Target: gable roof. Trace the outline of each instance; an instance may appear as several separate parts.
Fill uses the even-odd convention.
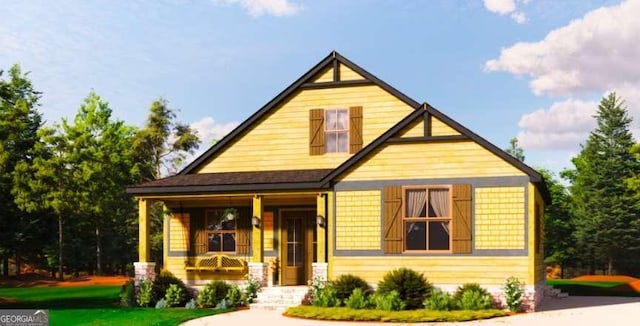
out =
[[[279,106],[284,101],[296,92],[302,89],[314,87],[319,88],[360,85],[375,85],[388,92],[413,108],[418,108],[420,104],[406,95],[399,91],[341,55],[337,51],[332,51],[331,53],[283,91],[244,121],[237,127],[179,172],[178,175],[184,175],[189,174],[195,171],[217,153],[225,148],[235,140],[241,136],[263,117]],[[313,78],[326,69],[331,67],[336,68],[339,63],[360,74],[365,80],[347,81],[336,81],[336,75],[333,82],[320,82],[311,84]]]
[[[547,204],[551,203],[551,196],[542,175],[534,169],[525,164],[470,130],[431,106],[425,102],[421,107],[408,115],[395,125],[364,148],[324,177],[322,181],[323,187],[330,187],[334,180],[354,166],[364,158],[372,153],[381,146],[394,140],[392,137],[416,120],[416,119],[425,117],[425,115],[432,115],[445,123],[458,132],[461,136],[435,136],[411,137],[410,141],[425,142],[460,140],[469,139],[475,142],[493,154],[501,158],[529,176],[531,182],[535,184]]]

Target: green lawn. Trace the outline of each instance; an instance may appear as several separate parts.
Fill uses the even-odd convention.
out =
[[[545,283],[559,289],[573,296],[616,296],[635,297],[640,295],[637,291],[626,282],[618,282],[604,281],[600,282],[596,281],[583,281],[567,279],[562,279],[558,280],[549,280]]]
[[[120,286],[88,286],[86,287],[36,287],[14,288],[0,288],[0,298],[10,299],[18,302],[0,303],[0,309],[48,309],[50,313],[50,325],[175,325],[194,318],[230,311],[226,310],[201,309],[189,310],[182,308],[161,309],[145,308],[123,308],[118,306]]]

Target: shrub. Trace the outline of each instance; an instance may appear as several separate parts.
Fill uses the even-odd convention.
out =
[[[423,274],[404,267],[389,272],[384,275],[383,279],[379,282],[377,291],[381,294],[387,294],[395,290],[405,304],[406,309],[414,309],[421,308],[425,299],[429,296],[432,286],[424,276]]]
[[[136,302],[135,289],[135,281],[132,279],[130,279],[122,285],[120,293],[120,302],[121,306],[126,307],[131,307],[135,306]]]
[[[355,309],[364,309],[368,308],[369,304],[367,297],[365,293],[360,287],[354,289],[350,296],[344,301],[344,303],[348,308]]]
[[[340,300],[337,299],[336,294],[336,290],[331,286],[326,286],[321,289],[314,295],[313,302],[313,306],[326,307],[335,307],[340,305]]]
[[[161,299],[156,302],[155,309],[164,309],[168,307],[166,300],[164,298],[162,299]]]
[[[182,289],[182,292],[179,303],[180,305],[184,305],[188,300],[192,298],[191,293],[184,283],[180,279],[176,277],[169,271],[163,270],[155,279],[153,282],[153,296],[154,300],[158,300],[165,297],[167,290],[171,284],[175,284]]]
[[[190,301],[185,304],[185,308],[188,309],[197,309],[196,303],[195,299],[192,298]]]
[[[225,298],[226,299],[222,299],[217,305],[216,303],[215,309],[227,309],[229,307],[229,303],[227,299]]]
[[[478,292],[483,295],[489,295],[490,297],[490,294],[487,290],[483,288],[477,283],[465,283],[457,288],[453,295],[453,297],[455,301],[459,302],[462,298],[463,293],[467,291],[474,291]]]
[[[437,311],[448,311],[456,309],[456,302],[451,294],[445,291],[439,290],[441,289],[434,288],[431,293],[430,297],[426,301],[425,299],[424,305],[427,309]]]
[[[153,298],[152,283],[146,280],[142,280],[139,284],[139,289],[137,301],[138,305],[144,307],[148,307],[151,303],[153,300]]]
[[[165,298],[166,304],[170,307],[176,306],[180,305],[181,301],[184,296],[183,290],[176,284],[170,284],[169,287],[166,292]]]
[[[364,296],[368,296],[372,290],[371,286],[364,280],[360,277],[352,274],[343,274],[335,280],[330,283],[336,292],[336,296],[341,302],[345,302],[346,299],[349,298],[355,289],[361,289]]]
[[[487,293],[483,293],[475,290],[468,290],[463,292],[462,296],[458,304],[462,310],[481,310],[488,309],[492,308],[492,299],[491,295]]]
[[[260,289],[261,287],[260,282],[256,279],[252,278],[249,274],[247,277],[247,284],[244,290],[245,290],[245,294],[247,303],[252,303],[257,297],[257,293]]]
[[[507,307],[513,312],[519,312],[524,293],[524,283],[522,283],[516,278],[512,276],[507,279],[503,288],[505,294]]]
[[[308,281],[309,288],[307,292],[302,300],[302,305],[313,305],[315,300],[318,296],[320,291],[326,287],[328,283],[324,278],[316,276],[313,280]]]
[[[233,284],[229,288],[226,296],[229,306],[234,307],[235,307],[239,306],[243,304],[243,297],[242,293],[240,289],[237,285]]]
[[[202,307],[215,307],[219,303],[226,297],[230,287],[225,281],[215,280],[206,285],[200,292],[198,296],[197,301],[198,305]]]
[[[406,304],[397,291],[393,290],[385,294],[380,293],[376,293],[370,297],[372,304],[375,308],[379,310],[392,311],[397,311],[406,309]]]

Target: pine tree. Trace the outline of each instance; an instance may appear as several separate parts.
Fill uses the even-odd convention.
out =
[[[510,142],[509,147],[506,148],[505,151],[506,152],[515,158],[522,162],[524,162],[525,158],[524,151],[519,145],[518,140],[516,137],[510,138]]]
[[[578,156],[572,160],[576,170],[568,174],[572,179],[571,193],[573,197],[572,210],[576,227],[575,235],[579,250],[584,260],[588,262],[592,269],[599,264],[606,264],[608,273],[612,273],[619,259],[628,255],[640,245],[639,231],[637,227],[639,210],[633,197],[633,193],[624,182],[640,172],[640,164],[630,151],[634,143],[629,127],[631,122],[625,103],[614,92],[601,100],[596,114],[597,128],[590,135]]]

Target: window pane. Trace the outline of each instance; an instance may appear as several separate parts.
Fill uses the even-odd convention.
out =
[[[329,131],[336,130],[337,128],[337,115],[335,110],[327,110],[326,113],[325,130]]]
[[[294,245],[293,243],[289,243],[288,245],[287,243],[287,266],[297,266],[295,265],[294,256],[295,252]]]
[[[348,150],[348,132],[341,132],[337,134],[338,138],[337,152],[347,152]]]
[[[221,226],[222,229],[225,230],[235,230],[235,220],[231,220],[229,221],[222,221]]]
[[[449,222],[429,222],[429,230],[428,235],[429,250],[449,250],[449,236],[450,231],[449,226]]]
[[[221,229],[220,218],[212,215],[209,215],[207,218],[207,224],[206,228],[210,231],[219,230]]]
[[[327,132],[325,135],[325,151],[328,153],[333,153],[337,152],[337,137],[336,133],[332,132]]]
[[[448,189],[429,189],[429,217],[449,217],[449,193]]]
[[[214,233],[209,233],[208,236],[208,251],[221,251],[221,238],[220,234]]]
[[[235,251],[235,235],[231,233],[226,233],[222,235],[223,241],[223,251]]]
[[[406,217],[426,217],[426,190],[416,189],[418,190],[406,190]]]
[[[303,252],[302,248],[302,244],[303,243],[299,242],[294,246],[295,250],[295,265],[298,266],[303,266],[303,255],[302,257]]]
[[[405,230],[406,250],[426,250],[426,222],[405,222]]]
[[[343,110],[338,110],[337,127],[337,129],[342,130],[347,130],[348,128],[348,115],[347,110]]]

